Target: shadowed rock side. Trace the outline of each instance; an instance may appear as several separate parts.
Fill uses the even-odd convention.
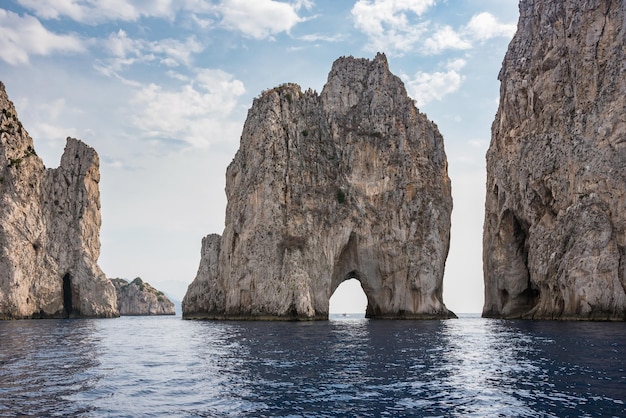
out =
[[[7,97],[4,86],[0,81],[0,319],[67,317],[117,317],[115,289],[96,263],[100,252],[99,230],[101,222],[99,192],[99,159],[95,151],[77,139],[69,138],[58,169],[46,169],[34,150],[32,140],[19,121],[13,104]]]
[[[487,192],[484,231],[485,304],[482,316],[512,318],[613,320],[626,320],[626,97],[626,4],[622,1],[557,1],[521,0],[518,30],[510,45],[499,76],[501,87],[499,110],[492,128],[492,140],[487,156]]]
[[[455,316],[442,303],[442,279],[448,250],[452,202],[443,140],[435,125],[417,110],[400,79],[390,73],[385,56],[380,53],[374,60],[341,58],[335,62],[321,95],[309,90],[303,93],[298,85],[288,84],[263,92],[253,103],[243,129],[240,147],[226,174],[226,225],[223,235],[210,235],[203,239],[201,261],[197,276],[188,289],[182,305],[184,318],[279,319],[328,319],[329,298],[341,282],[351,278],[359,279],[368,299],[366,316],[381,318],[447,318]]]
[[[117,278],[111,280],[115,287],[117,295],[117,305],[120,315],[127,316],[160,315],[175,315],[175,305],[167,298],[163,292],[159,291],[138,277],[131,282]]]

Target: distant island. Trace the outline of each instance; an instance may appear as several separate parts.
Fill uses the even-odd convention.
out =
[[[164,293],[154,288],[148,283],[138,277],[130,282],[124,279],[116,278],[111,280],[115,287],[117,296],[117,305],[120,315],[125,316],[154,315],[175,315],[175,308],[174,303],[170,301]]]

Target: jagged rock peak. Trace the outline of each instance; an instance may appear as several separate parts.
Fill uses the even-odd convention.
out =
[[[383,318],[445,318],[455,316],[442,303],[442,277],[448,251],[452,202],[443,140],[435,125],[416,109],[399,78],[390,73],[385,55],[380,54],[373,60],[342,57],[334,63],[321,94],[290,83],[265,91],[254,101],[244,125],[239,149],[226,173],[226,225],[222,236],[211,234],[203,239],[199,270],[183,301],[183,316],[190,318],[327,319],[330,296],[344,280],[355,278],[359,280],[368,298],[367,316]]]
[[[622,1],[566,1],[522,0],[517,32],[511,42],[499,76],[501,83],[499,107],[492,129],[492,138],[487,157],[487,190],[484,237],[485,316],[511,318],[617,320],[626,320],[626,81],[626,3]]]
[[[156,289],[148,283],[137,277],[131,283],[124,279],[116,278],[111,280],[116,289],[117,297],[117,305],[120,315],[127,316],[156,315],[175,315],[175,308],[174,303],[169,300],[164,293]]]
[[[14,105],[9,99],[6,90],[4,83],[0,80],[0,108],[6,112],[7,111],[13,114],[17,113],[16,112]]]
[[[95,151],[77,139],[68,138],[59,169],[46,170],[41,159],[36,154],[32,140],[18,119],[13,103],[8,99],[4,85],[0,83],[0,319],[25,318],[72,317],[110,317],[118,315],[114,289],[97,264],[100,251],[99,232],[100,228],[99,161]]]

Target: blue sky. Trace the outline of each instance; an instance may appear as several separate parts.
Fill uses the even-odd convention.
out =
[[[496,113],[499,87],[497,76],[505,51],[517,25],[518,0],[68,0],[4,0],[0,9],[0,78],[47,167],[57,167],[67,136],[78,137],[96,149],[101,158],[102,246],[100,264],[108,277],[141,278],[180,298],[197,271],[202,235],[223,232],[225,200],[225,170],[237,150],[242,126],[253,98],[266,89],[291,81],[320,92],[335,58],[348,55],[371,58],[379,51],[386,53],[391,71],[402,78],[420,110],[438,125],[445,142],[454,199],[452,239],[444,280],[444,302],[455,312],[481,312],[483,300],[482,267],[482,232],[485,177],[484,156],[490,140],[490,127]],[[338,295],[338,311],[354,311],[350,295]]]

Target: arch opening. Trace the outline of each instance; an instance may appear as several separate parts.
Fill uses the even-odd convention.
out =
[[[329,314],[352,315],[365,316],[368,300],[367,296],[360,282],[356,277],[356,275],[350,275],[347,279],[340,283],[331,296],[329,302]]]
[[[70,317],[73,312],[72,294],[71,277],[69,273],[66,273],[63,278],[63,294],[64,312],[66,317]]]

